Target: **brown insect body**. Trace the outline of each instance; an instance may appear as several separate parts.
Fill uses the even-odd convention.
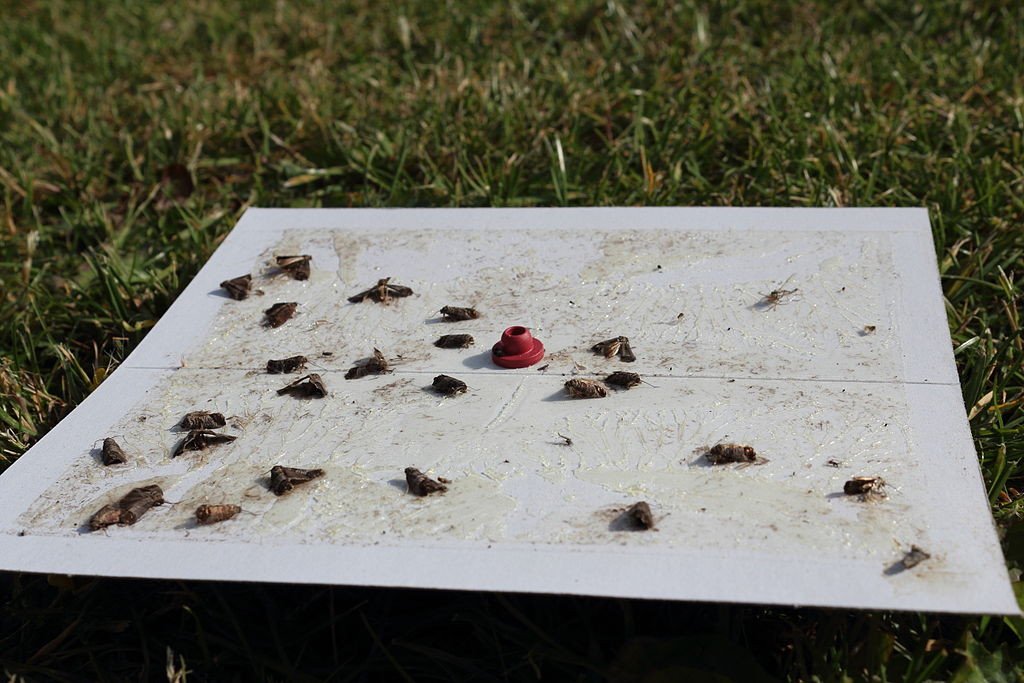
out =
[[[348,301],[352,303],[359,303],[369,299],[387,305],[392,298],[401,298],[410,296],[414,293],[411,288],[399,285],[394,285],[390,284],[390,277],[380,279],[375,286],[361,292],[348,298]]]
[[[133,489],[120,500],[118,504],[122,511],[120,524],[132,525],[150,509],[164,503],[162,489],[156,484]]]
[[[404,471],[406,478],[409,492],[421,497],[436,493],[442,493],[447,491],[447,486],[428,477],[419,470],[412,467],[407,467]]]
[[[789,282],[789,278],[786,281],[770,292],[761,294],[762,298],[758,303],[759,306],[772,310],[782,304],[784,299],[796,294],[799,290],[795,288],[793,289],[784,289],[785,285]]]
[[[595,353],[602,355],[607,358],[610,358],[618,354],[621,347],[621,341],[622,337],[618,337],[597,343],[590,349]]]
[[[266,325],[273,328],[279,327],[293,317],[297,308],[297,302],[288,302],[284,303],[277,303],[265,310],[266,321]]]
[[[311,481],[324,475],[323,469],[306,469],[276,465],[271,469],[270,476],[270,490],[276,495],[280,496],[290,491],[297,485]]]
[[[474,344],[474,338],[468,334],[453,334],[451,335],[443,335],[433,344],[437,347],[447,349],[466,348]]]
[[[186,414],[178,425],[182,428],[193,430],[202,429],[214,429],[226,426],[226,420],[223,414],[218,412],[198,411],[193,411]]]
[[[389,371],[389,366],[388,362],[384,356],[376,347],[372,356],[361,363],[351,368],[346,372],[345,379],[357,379],[371,374],[376,375],[383,374]]]
[[[629,389],[638,385],[642,382],[640,376],[636,373],[622,371],[618,371],[611,374],[604,380],[606,384],[621,387],[625,389]]]
[[[278,268],[296,280],[307,280],[310,275],[310,267],[311,255],[292,255],[290,256],[277,256],[276,261]]]
[[[195,512],[197,523],[201,525],[206,525],[228,520],[237,515],[241,510],[240,506],[232,504],[203,504],[198,507]]]
[[[105,505],[90,518],[89,527],[93,531],[116,524],[121,525],[131,525],[135,523],[150,509],[164,503],[162,488],[157,485],[149,485],[131,490],[116,503]]]
[[[732,443],[718,444],[712,447],[706,452],[705,456],[710,463],[714,465],[737,463],[753,463],[757,461],[757,453],[751,446]]]
[[[617,355],[624,362],[633,362],[637,359],[631,348],[628,337],[623,336],[619,336],[596,344],[590,349],[595,353],[602,355],[606,358],[611,358]]]
[[[930,554],[926,552],[916,545],[912,545],[910,550],[908,551],[900,562],[903,569],[910,569],[916,566],[922,562],[930,558]]]
[[[103,440],[101,455],[103,464],[107,466],[118,464],[125,464],[128,460],[127,456],[115,439],[108,437]]]
[[[184,438],[179,444],[173,453],[174,458],[187,450],[192,451],[198,451],[206,449],[213,445],[233,442],[237,437],[225,434],[221,434],[207,429],[190,430]]]
[[[603,398],[607,396],[607,389],[601,384],[593,380],[577,379],[571,379],[565,382],[564,386],[568,394],[573,398]]]
[[[300,378],[294,381],[282,388],[277,390],[278,395],[290,394],[297,397],[306,398],[323,398],[327,396],[327,391],[320,375],[315,373],[311,373]]]
[[[844,494],[852,496],[857,494],[863,500],[870,498],[885,497],[884,489],[885,485],[885,481],[879,477],[856,476],[844,483]]]
[[[450,322],[470,320],[479,318],[481,314],[474,308],[470,307],[459,307],[446,305],[439,311],[445,320]]]
[[[272,359],[267,361],[266,370],[268,374],[283,374],[290,373],[302,370],[308,362],[307,357],[300,355],[290,357],[276,360]]]
[[[91,516],[89,523],[89,528],[94,531],[120,523],[121,517],[121,509],[115,504],[106,504]]]
[[[643,500],[634,504],[625,511],[626,518],[631,521],[634,527],[645,530],[650,529],[654,527],[654,521],[652,512],[648,503]]]
[[[220,287],[226,290],[229,296],[235,300],[243,300],[248,297],[251,287],[251,275],[247,274],[232,279],[226,280],[220,283]]]
[[[449,396],[453,396],[459,393],[463,393],[467,391],[467,387],[466,383],[453,377],[444,374],[434,377],[432,384],[433,388],[440,393]]]

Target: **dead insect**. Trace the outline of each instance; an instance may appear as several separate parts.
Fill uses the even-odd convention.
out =
[[[120,523],[121,517],[121,509],[115,504],[106,504],[90,517],[89,524],[90,530],[94,531]]]
[[[325,472],[321,469],[305,469],[276,465],[271,469],[270,476],[270,490],[276,495],[280,496],[293,489],[295,485],[301,484],[323,476]]]
[[[398,298],[407,297],[413,294],[413,289],[404,286],[389,284],[391,277],[379,279],[376,285],[347,299],[352,303],[359,303],[369,299],[384,304],[388,304],[392,298]]]
[[[407,467],[404,471],[405,473],[409,492],[421,497],[436,493],[442,493],[448,489],[444,484],[429,478],[418,469],[411,467]]]
[[[207,429],[191,430],[178,445],[174,451],[172,458],[181,455],[185,450],[196,451],[204,450],[216,444],[233,442],[237,437],[225,434],[221,434]]]
[[[276,263],[279,269],[296,280],[307,280],[310,275],[310,262],[313,256],[307,255],[293,255],[289,256],[276,256]]]
[[[868,336],[876,332],[877,326],[875,325],[865,325],[860,332],[860,336]]]
[[[593,380],[577,379],[571,379],[564,383],[565,389],[572,398],[602,398],[607,396],[607,389],[601,384]]]
[[[322,380],[319,374],[311,373],[300,378],[294,381],[282,388],[277,390],[278,395],[290,394],[297,397],[308,398],[322,398],[326,397],[328,393]]]
[[[922,562],[930,558],[930,554],[926,552],[916,545],[912,545],[910,550],[903,557],[899,564],[903,569],[910,569],[916,566]]]
[[[449,396],[453,396],[459,393],[463,393],[467,391],[467,387],[466,383],[453,377],[444,374],[434,377],[432,384],[433,388],[440,393]]]
[[[624,514],[627,520],[631,522],[634,527],[645,530],[650,529],[654,527],[654,521],[652,513],[648,503],[641,501],[634,504],[626,510]]]
[[[440,309],[441,315],[449,322],[470,320],[479,318],[481,314],[474,308],[470,307],[459,307],[447,305]]]
[[[546,364],[537,368],[537,371],[542,372],[546,371],[550,366],[550,364]]]
[[[89,527],[93,531],[116,524],[121,525],[131,525],[136,523],[141,516],[150,509],[164,502],[162,489],[156,484],[132,489],[116,503],[105,505],[90,518]]]
[[[618,371],[609,375],[604,381],[608,384],[621,387],[625,389],[629,389],[636,386],[642,382],[640,376],[636,373],[622,371]]]
[[[761,293],[762,299],[758,302],[758,306],[768,310],[772,310],[783,303],[783,300],[797,293],[799,289],[783,289],[792,277],[786,279],[787,280],[767,294]]]
[[[827,466],[835,468],[839,468],[843,465],[840,461],[833,459],[829,459],[826,463]]]
[[[595,353],[602,355],[606,358],[611,358],[617,355],[624,362],[634,362],[636,358],[630,346],[628,337],[623,336],[619,336],[596,344],[590,349]]]
[[[573,441],[570,437],[563,435],[559,433],[556,435],[562,439],[563,439],[564,445],[567,446],[571,446],[573,445]]]
[[[227,424],[224,415],[218,412],[197,411],[193,411],[188,413],[183,417],[178,426],[182,428],[191,430],[202,429],[211,429],[223,427]]]
[[[706,459],[713,465],[717,465],[735,463],[754,463],[758,459],[756,451],[751,446],[732,443],[718,444],[710,448],[705,454]]]
[[[265,325],[276,329],[294,316],[298,304],[294,302],[278,303],[265,310],[266,321]]]
[[[345,379],[357,379],[371,374],[376,375],[383,374],[389,371],[389,366],[388,362],[384,356],[376,347],[372,356],[349,369],[345,375]]]
[[[235,300],[243,300],[247,298],[249,294],[251,286],[251,275],[248,274],[231,279],[220,282],[220,287],[226,290],[229,296]]]
[[[299,355],[277,360],[267,360],[266,371],[270,374],[281,374],[290,373],[302,370],[308,362],[307,357]]]
[[[474,344],[474,338],[468,334],[454,334],[450,335],[443,335],[433,344],[437,347],[447,349],[466,348]]]
[[[118,464],[123,464],[127,462],[127,456],[118,443],[112,437],[108,437],[103,440],[101,454],[103,464],[107,466]]]
[[[878,477],[857,476],[845,482],[843,490],[844,494],[852,496],[857,495],[862,500],[866,500],[874,498],[885,498],[884,490],[885,482],[882,478]]]
[[[241,510],[240,506],[232,504],[203,504],[198,507],[195,512],[197,523],[200,525],[206,525],[228,520],[237,515]]]
[[[141,516],[150,509],[164,503],[162,488],[157,485],[151,485],[133,489],[120,500],[118,504],[121,509],[121,519],[119,523],[129,525],[136,523]]]

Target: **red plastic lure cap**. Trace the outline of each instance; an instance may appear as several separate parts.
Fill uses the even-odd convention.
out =
[[[492,347],[492,359],[495,364],[507,368],[525,368],[538,362],[543,358],[545,351],[541,341],[534,339],[529,329],[521,326],[508,327],[503,333],[501,340]]]

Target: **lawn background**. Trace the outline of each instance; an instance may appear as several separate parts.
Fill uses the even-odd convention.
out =
[[[536,206],[571,205],[922,206],[929,208],[964,397],[993,509],[1013,574],[1024,559],[1024,350],[1020,314],[1024,229],[1024,2],[742,2],[735,4],[580,2],[173,2],[0,0],[0,471],[12,462],[104,379],[143,337],[248,206]],[[68,578],[4,574],[0,576],[0,672],[30,680],[381,680],[771,680],[1022,680],[1024,672],[1024,620],[463,593]]]

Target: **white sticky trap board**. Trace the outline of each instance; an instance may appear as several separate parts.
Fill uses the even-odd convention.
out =
[[[0,477],[0,569],[101,575],[449,588],[980,613],[1018,612],[982,486],[954,366],[927,215],[918,209],[668,209],[403,210],[250,210],[174,305],[123,365],[73,413]],[[89,533],[83,525],[94,511],[134,487],[159,482],[169,502],[130,526]],[[182,414],[199,409],[224,412],[235,443],[171,458]],[[546,369],[502,370],[490,361],[490,347],[508,325],[527,325],[547,346]],[[328,398],[304,400],[275,393],[295,376],[264,374],[266,359],[305,354],[331,391]],[[649,383],[596,400],[569,400],[561,387],[568,377],[600,378],[615,370],[637,371]],[[325,468],[327,476],[279,498],[267,492],[264,478],[274,464]],[[700,451],[726,440],[751,444],[767,462],[752,466],[708,466]],[[420,499],[407,493],[402,473],[407,465],[453,480],[447,494]],[[416,293],[388,304],[348,304],[347,297],[388,276]],[[377,347],[394,363],[393,374],[347,381],[343,371]],[[883,476],[889,497],[868,503],[842,494],[843,482],[854,476]],[[238,502],[245,512],[219,526],[195,527],[193,512],[203,502]],[[274,274],[273,254],[312,254],[312,277],[304,283]],[[639,499],[651,503],[657,531],[621,531],[618,512]],[[631,364],[594,355],[590,345],[616,335],[628,335],[638,360]],[[250,271],[261,294],[239,302],[226,298],[217,283]],[[102,467],[97,458],[100,439],[114,435],[132,459],[127,466]],[[275,330],[261,327],[263,309],[283,301],[298,301],[298,316]],[[438,372],[457,376],[471,387],[466,395],[443,399],[427,389]],[[477,306],[484,317],[462,323],[443,323],[436,312],[445,304]],[[438,350],[431,342],[447,333],[471,333],[477,345],[465,350]],[[892,570],[913,544],[932,556],[909,571]],[[772,308],[757,303],[782,284],[798,291]]]

